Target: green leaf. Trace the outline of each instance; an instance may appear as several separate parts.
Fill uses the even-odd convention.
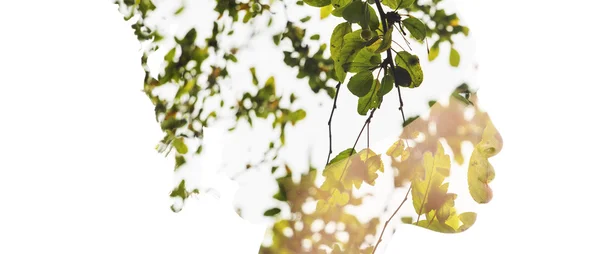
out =
[[[331,13],[333,9],[333,7],[331,4],[320,8],[320,18],[321,20],[327,18]]]
[[[408,71],[402,67],[396,66],[395,65],[393,77],[395,80],[397,77],[398,81],[395,81],[398,86],[407,87],[409,87],[412,81],[412,79]]]
[[[353,155],[357,153],[353,148],[349,148],[341,152],[335,157],[330,161],[328,165],[332,164],[338,161],[340,161],[349,157],[350,157],[351,153]]]
[[[330,40],[330,46],[331,58],[335,61],[338,57],[340,51],[341,51],[343,44],[344,40],[344,36],[349,33],[352,32],[351,25],[350,23],[346,22],[338,24],[334,29]]]
[[[164,60],[167,62],[172,62],[174,58],[176,52],[176,48],[171,49],[164,57]]]
[[[379,28],[380,24],[379,18],[374,8],[369,5],[366,5],[368,10],[368,25],[371,30],[375,31]]]
[[[380,53],[384,52],[391,47],[392,39],[393,27],[390,27],[387,31],[383,36],[381,40],[379,40],[368,47],[368,49],[375,53]]]
[[[173,117],[172,118],[162,121],[161,126],[162,130],[167,130],[176,129],[181,127],[187,124],[187,120],[183,119],[177,119]]]
[[[186,199],[188,195],[185,185],[185,179],[181,180],[179,185],[177,186],[179,187],[174,188],[170,194],[170,197],[181,197],[182,199]]]
[[[172,143],[173,147],[175,147],[176,151],[180,154],[185,154],[188,152],[188,148],[186,144],[184,143],[183,138],[175,138]]]
[[[382,4],[387,6],[393,9],[394,10],[402,8],[407,8],[411,6],[415,1],[416,0],[383,0],[382,3]]]
[[[354,1],[352,0],[332,0],[332,3],[331,3],[334,8],[334,9],[331,14],[337,17],[342,17],[343,12],[348,5]]]
[[[414,117],[410,117],[407,119],[406,120],[403,124],[403,127],[406,127],[407,126],[415,120],[419,118],[419,116],[412,116]]]
[[[427,28],[424,23],[422,23],[419,19],[412,17],[402,21],[403,26],[409,30],[410,34],[416,39],[420,41],[421,41],[426,38]]]
[[[181,166],[186,163],[186,161],[184,157],[183,156],[177,155],[175,158],[175,170],[176,170]]]
[[[406,70],[409,74],[411,79],[411,83],[409,86],[409,88],[419,87],[423,80],[423,73],[420,64],[419,58],[415,55],[413,55],[405,51],[401,51],[396,55],[395,59],[398,66]]]
[[[458,51],[455,48],[451,47],[449,61],[451,66],[456,67],[458,67],[460,63],[460,55]]]
[[[176,9],[176,12],[174,14],[174,15],[178,15],[182,13],[185,9],[185,6],[180,7],[177,11]]]
[[[319,40],[320,39],[320,35],[319,34],[315,34],[311,36],[310,39],[313,40]]]
[[[463,25],[462,29],[462,33],[466,36],[470,35],[469,34],[470,29],[468,27],[464,27]]]
[[[307,16],[305,17],[301,19],[300,18],[300,22],[304,23],[310,20],[311,18],[311,16]]]
[[[342,65],[350,61],[355,57],[359,50],[366,46],[367,42],[362,39],[360,35],[361,29],[356,31],[352,32],[345,35],[343,40],[343,44],[338,56],[338,58],[335,62],[334,67],[335,68],[337,77],[339,82],[344,82],[346,74],[345,70],[344,70]]]
[[[401,217],[402,224],[403,223],[408,224],[412,224],[413,222],[413,218],[410,216],[404,216],[406,217]]]
[[[388,72],[383,78],[381,84],[381,88],[379,91],[378,96],[382,97],[388,93],[392,90],[394,85],[393,81],[393,77]]]
[[[378,66],[381,64],[381,55],[372,53],[366,48],[362,48],[357,54],[354,58],[352,62],[346,63],[343,66],[346,72],[356,73],[369,70]]]
[[[274,216],[280,213],[281,211],[281,209],[279,208],[272,208],[264,212],[264,216]]]
[[[429,55],[428,56],[428,60],[431,61],[435,60],[439,54],[439,41],[436,41],[432,46],[430,49]]]
[[[373,75],[371,71],[364,71],[358,73],[352,77],[350,79],[347,86],[351,93],[358,97],[362,97],[369,93],[371,89],[373,80]]]
[[[381,86],[379,82],[376,78],[373,82],[373,83],[369,92],[364,96],[359,98],[357,108],[357,112],[361,115],[366,115],[369,110],[378,107],[381,101],[381,97],[379,96],[378,96]]]
[[[331,0],[303,0],[304,2],[305,3],[311,6],[316,7],[321,7],[326,6],[330,4],[331,4]]]
[[[293,126],[295,123],[305,118],[306,116],[306,112],[302,109],[298,109],[298,110],[293,112],[289,114],[289,118]]]
[[[342,13],[342,17],[351,23],[359,23],[368,20],[368,17],[365,17],[365,15],[368,15],[368,12],[365,12],[365,3],[359,0],[358,1],[354,1],[350,3],[350,4],[346,6]]]

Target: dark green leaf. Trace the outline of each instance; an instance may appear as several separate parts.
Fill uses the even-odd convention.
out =
[[[421,40],[425,39],[427,31],[427,28],[419,19],[412,17],[402,21],[403,26],[409,30],[410,34],[416,39],[421,41]]]
[[[184,126],[186,123],[187,125],[187,120],[183,119],[169,118],[170,119],[164,120],[161,124],[162,131],[163,130],[169,130],[178,128]]]
[[[415,120],[419,118],[419,116],[412,116],[414,117],[410,117],[407,119],[406,120],[403,124],[403,127],[406,127],[407,126]]]
[[[401,67],[395,65],[393,77],[395,80],[397,77],[398,81],[394,81],[395,83],[396,84],[403,87],[409,87],[412,82],[411,76],[407,70]]]
[[[374,31],[378,29],[380,24],[379,18],[374,8],[369,5],[366,5],[368,10],[368,25],[370,29]]]
[[[358,97],[362,97],[366,95],[371,89],[371,88],[373,81],[373,75],[371,71],[364,71],[358,73],[352,77],[350,79],[347,86],[351,93]]]
[[[319,34],[315,34],[311,36],[310,39],[313,40],[319,40],[320,39],[320,35]]]
[[[310,20],[311,18],[311,16],[307,16],[305,17],[301,19],[300,18],[300,22],[304,23]]]
[[[264,216],[274,216],[280,213],[281,211],[281,209],[279,208],[272,208],[264,212]]]
[[[392,75],[389,73],[383,77],[381,84],[381,88],[379,91],[378,96],[382,97],[388,93],[393,89],[394,84]]]
[[[305,3],[311,6],[316,7],[322,7],[331,4],[331,0],[304,0],[304,4]]]
[[[458,51],[455,48],[451,47],[449,59],[450,65],[454,67],[458,67],[460,63],[460,55]]]
[[[332,164],[338,161],[340,161],[351,156],[351,154],[356,154],[356,150],[353,149],[353,148],[349,148],[341,152],[330,161],[328,165]]]
[[[358,1],[354,1],[348,5],[346,7],[343,11],[342,16],[344,19],[351,23],[359,23],[368,20],[368,17],[364,16],[369,12],[365,12],[365,3],[359,0]]]
[[[415,55],[413,55],[405,51],[402,51],[397,54],[395,58],[396,64],[406,70],[410,74],[411,84],[407,87],[412,88],[420,86],[423,80],[423,73],[420,64],[419,58]]]

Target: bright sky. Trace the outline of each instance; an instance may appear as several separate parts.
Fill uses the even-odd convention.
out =
[[[151,104],[140,90],[143,74],[139,65],[139,44],[114,6],[106,1],[13,1],[4,3],[0,9],[0,112],[3,117],[0,128],[0,253],[256,253],[266,227],[239,218],[232,208],[238,186],[223,175],[210,175],[225,162],[234,161],[221,149],[218,129],[207,136],[206,161],[200,166],[208,172],[200,181],[219,190],[190,201],[180,214],[171,213],[168,194],[176,180],[172,172],[172,158],[165,158],[152,149],[162,135],[155,121]],[[491,160],[497,173],[493,184],[494,198],[490,204],[478,208],[478,218],[474,227],[459,235],[444,235],[403,224],[392,238],[384,238],[387,248],[384,253],[412,252],[487,253],[527,252],[598,253],[598,248],[593,241],[600,225],[595,218],[599,191],[594,180],[600,176],[596,159],[599,125],[594,116],[599,82],[596,74],[600,55],[594,44],[597,39],[593,20],[598,1],[579,1],[568,4],[563,1],[500,1],[456,0],[455,5],[469,24],[477,47],[473,57],[479,61],[477,80],[482,107],[487,110],[504,140],[503,151]],[[311,134],[317,139],[327,136],[324,113],[306,121],[323,121],[320,129]],[[337,117],[351,124],[355,108],[350,99],[347,112],[341,109]],[[290,142],[300,142],[304,136],[290,135]],[[348,147],[340,137],[337,151]],[[315,153],[324,155],[325,147],[316,147]],[[383,131],[378,140],[384,141],[389,132]],[[299,154],[299,168],[307,157]],[[348,126],[348,134],[357,132]]]

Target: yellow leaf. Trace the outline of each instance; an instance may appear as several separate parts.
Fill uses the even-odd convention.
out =
[[[482,139],[476,146],[479,151],[487,158],[491,157],[499,153],[502,148],[502,139],[495,127],[492,123],[488,120],[487,124],[483,132]]]
[[[435,161],[435,166],[438,172],[442,174],[445,177],[449,176],[450,162],[450,156],[445,154],[444,149],[441,143],[438,140],[438,145],[437,150],[434,161]]]
[[[400,156],[402,156],[401,161],[405,161],[408,157],[410,153],[403,140],[400,139],[397,141],[387,150],[386,155],[396,158]]]
[[[458,230],[460,232],[462,232],[466,230],[472,226],[475,222],[477,217],[477,214],[473,212],[466,212],[460,214],[459,217],[462,223],[462,224]]]
[[[479,149],[474,149],[473,153],[472,153],[469,165],[467,179],[469,187],[469,191],[472,197],[476,202],[481,203],[488,203],[492,199],[493,193],[491,189],[488,185],[495,177],[495,172],[492,165],[491,165],[486,157],[482,155]]]
[[[320,18],[323,19],[324,19],[330,15],[333,9],[333,7],[330,3],[330,5],[324,6],[320,8]]]

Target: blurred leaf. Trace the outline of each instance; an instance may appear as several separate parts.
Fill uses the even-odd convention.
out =
[[[187,154],[188,150],[188,148],[185,143],[184,144],[183,138],[177,138],[173,140],[172,144],[176,149],[179,154]]]
[[[450,51],[450,55],[449,59],[450,65],[454,67],[458,67],[460,63],[460,55],[458,51],[453,47],[451,47]]]
[[[266,211],[265,211],[263,215],[266,216],[274,216],[280,213],[281,211],[281,209],[279,208],[272,208],[270,209]]]
[[[428,60],[431,61],[435,60],[439,54],[439,41],[436,41],[432,46],[430,49],[429,55],[428,56]]]
[[[328,17],[331,13],[333,9],[333,7],[331,4],[320,8],[320,19],[324,19]]]

